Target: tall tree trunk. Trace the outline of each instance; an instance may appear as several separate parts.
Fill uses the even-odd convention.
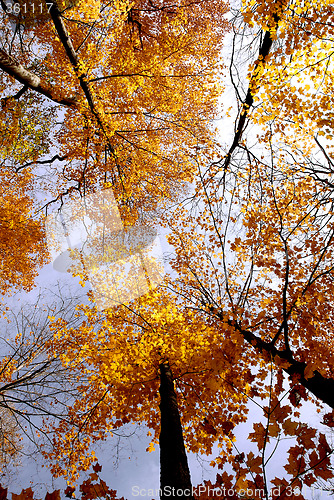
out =
[[[160,365],[160,397],[161,427],[159,440],[160,448],[160,462],[161,478],[160,482],[161,494],[161,499],[173,498],[186,499],[192,499],[192,488],[186,453],[184,444],[182,428],[178,408],[176,395],[171,371],[168,363]]]

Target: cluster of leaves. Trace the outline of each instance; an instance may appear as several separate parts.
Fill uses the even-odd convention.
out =
[[[4,172],[13,182],[4,183],[3,199],[14,199],[3,218],[9,251],[3,251],[4,284],[6,275],[11,286],[22,285],[27,289],[31,286],[39,264],[45,263],[44,236],[40,219],[36,216],[35,200],[20,195],[22,187],[31,189],[34,178],[44,191],[46,206],[77,194],[82,196],[104,187],[112,187],[124,224],[141,223],[152,216],[154,210],[162,208],[167,200],[176,200],[194,174],[193,158],[198,148],[210,148],[214,138],[209,122],[217,113],[221,87],[219,75],[223,66],[220,57],[224,33],[229,29],[224,16],[228,7],[222,0],[209,3],[201,1],[188,3],[177,2],[170,6],[160,2],[79,2],[62,12],[60,4],[53,2],[49,18],[43,23],[17,17],[13,32],[13,17],[4,7],[1,13],[2,29],[2,43],[0,51],[0,84],[3,95],[3,117],[9,131],[3,143]],[[60,358],[51,341],[49,357],[44,363],[46,368],[63,361],[65,371],[77,380],[78,400],[59,425],[54,436],[54,443],[73,439],[78,443],[78,450],[69,452],[70,473],[76,474],[76,464],[80,457],[82,467],[87,468],[91,462],[85,455],[92,433],[93,441],[104,436],[108,426],[102,429],[90,405],[92,401],[86,395],[103,385],[98,381],[90,386],[91,377],[85,375],[90,352],[87,348],[87,359]],[[3,393],[16,386],[15,378],[19,364],[14,356],[9,360],[4,357]],[[88,437],[80,442],[76,437],[80,420],[89,424],[82,429]],[[58,149],[58,154],[47,160],[48,145]],[[8,408],[15,413],[18,403],[13,397]],[[13,229],[13,238],[8,242],[7,218],[9,227]],[[35,362],[36,354],[33,348],[30,360]],[[27,219],[32,224],[23,226]],[[182,143],[182,149],[173,146]]]
[[[73,186],[83,194],[102,186],[103,181],[110,182],[124,218],[136,219],[140,206],[145,206],[146,213],[155,208],[162,198],[172,198],[178,195],[182,181],[192,180],[193,172],[193,147],[210,143],[212,136],[207,126],[217,111],[217,100],[221,89],[218,78],[222,66],[219,55],[222,45],[222,35],[228,26],[224,18],[226,6],[222,0],[216,0],[209,3],[200,1],[187,4],[178,1],[171,7],[161,2],[154,4],[145,1],[112,3],[100,2],[98,12],[94,2],[80,2],[62,16],[55,3],[51,10],[52,18],[48,22],[20,30],[17,36],[17,42],[10,45],[11,53],[1,58],[1,85],[7,87],[13,74],[31,89],[26,90],[37,105],[36,92],[50,98],[52,103],[66,104],[62,125],[56,136],[60,157],[66,158],[66,163],[55,182],[55,196]],[[11,19],[3,12],[4,35],[11,39]],[[22,69],[32,67],[30,76],[24,81]],[[39,83],[35,88],[29,80],[38,77]],[[176,143],[184,144],[182,150],[172,147]]]
[[[33,180],[31,174],[27,169],[21,176],[8,169],[2,167],[0,175],[1,182],[0,193],[0,270],[2,277],[0,287],[0,291],[2,295],[8,294],[13,289],[22,288],[26,290],[31,289],[40,266],[46,263],[48,258],[44,240],[45,235],[43,217],[34,217],[35,204],[31,194]]]
[[[79,491],[82,497],[75,496],[76,488],[71,486],[67,486],[63,493],[64,493],[65,498],[78,498],[81,500],[93,500],[97,499],[116,500],[125,500],[122,498],[117,497],[116,491],[109,488],[104,480],[99,477],[99,473],[102,469],[102,467],[97,461],[92,467],[93,471],[88,475],[88,479],[84,480],[79,486]],[[30,487],[22,490],[20,494],[11,493],[11,500],[36,500],[33,489]],[[61,500],[61,490],[55,490],[51,493],[46,493],[45,500]],[[3,488],[0,484],[0,496],[1,500],[7,500],[8,496],[8,488]]]

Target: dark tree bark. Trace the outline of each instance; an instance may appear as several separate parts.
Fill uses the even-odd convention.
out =
[[[268,31],[263,32],[263,40],[259,48],[258,58],[255,64],[250,82],[244,102],[242,104],[241,110],[232,144],[224,160],[223,166],[225,172],[228,168],[232,158],[232,154],[239,145],[244,131],[249,110],[253,106],[255,89],[252,88],[252,84],[257,78],[261,65],[265,64],[267,56],[269,55],[273,42],[273,35],[269,28]],[[274,21],[277,27],[279,19],[278,15],[274,15]]]
[[[168,363],[160,365],[160,389],[159,389],[161,400],[160,404],[161,418],[161,427],[159,440],[160,448],[160,460],[161,482],[160,480],[161,493],[160,498],[163,499],[167,498],[192,499],[192,488],[190,475],[183,437],[183,433],[180,418],[175,390],[171,371]]]

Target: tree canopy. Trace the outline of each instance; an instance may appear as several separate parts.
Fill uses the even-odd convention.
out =
[[[94,249],[89,270],[83,248],[72,247],[72,255],[80,260],[71,270],[86,282],[98,266],[107,274],[117,260],[130,268],[122,286],[131,290],[130,281],[141,266],[145,289],[101,308],[93,287],[88,293],[90,302],[75,305],[76,321],[61,313],[49,314],[48,335],[43,338],[43,355],[71,385],[71,402],[56,420],[46,412],[42,431],[52,438],[52,446],[41,450],[54,475],[64,475],[73,480],[95,462],[94,444],[128,422],[146,423],[153,438],[148,451],[161,442],[161,486],[191,487],[185,451],[212,455],[211,465],[218,468],[216,482],[206,482],[200,499],[210,498],[209,488],[226,488],[220,498],[292,498],[308,498],[302,487],[333,488],[332,447],[328,436],[334,424],[334,361],[333,340],[334,244],[332,111],[333,53],[333,7],[329,1],[246,1],[236,7],[219,0],[176,2],[134,0],[118,2],[47,3],[49,12],[28,13],[3,3],[0,55],[0,86],[2,94],[1,169],[1,291],[4,295],[17,288],[31,289],[38,270],[47,260],[45,216],[66,213],[66,207],[73,206],[89,234],[88,200],[104,199],[101,193],[111,189],[115,206],[112,235],[99,206],[97,210],[102,244]],[[155,281],[149,272],[154,260],[144,259],[136,236],[142,229],[154,239],[157,226],[166,231],[170,252],[165,255],[165,272]],[[4,354],[1,375],[4,389],[14,383],[16,357]],[[235,440],[239,423],[252,422],[247,444]],[[308,423],[309,407],[325,415],[317,427]],[[219,117],[232,135],[230,142],[218,136]],[[263,418],[252,417],[252,403],[261,408]],[[7,412],[15,414],[15,402],[7,402]],[[29,361],[39,359],[31,347]],[[278,452],[280,466],[272,465]],[[68,227],[63,238],[72,238]],[[175,469],[169,468],[173,456]]]

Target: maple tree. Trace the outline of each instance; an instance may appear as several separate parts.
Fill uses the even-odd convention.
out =
[[[207,126],[216,113],[220,89],[219,74],[222,67],[220,52],[227,22],[224,18],[227,9],[224,2],[217,0],[209,4],[204,1],[166,5],[162,2],[80,3],[68,6],[53,2],[47,16],[23,11],[23,5],[2,4],[1,20],[2,24],[0,60],[3,115],[11,123],[12,134],[4,137],[3,173],[10,176],[12,191],[6,190],[6,196],[14,196],[18,209],[23,203],[17,194],[21,179],[35,179],[46,198],[44,208],[59,200],[62,205],[67,197],[78,195],[82,196],[105,187],[112,187],[124,224],[151,221],[154,211],[169,200],[175,200],[194,175],[193,155],[198,147],[210,145],[214,136]],[[35,265],[41,265],[45,260],[41,222],[36,216],[37,199],[27,198],[27,212],[36,225],[35,233],[28,227],[23,227],[23,235],[16,233],[22,240],[28,230],[31,242],[26,237],[29,259],[21,269],[15,259],[3,263],[25,276],[27,288],[31,286],[36,270]],[[17,218],[14,212],[6,215],[10,229]],[[15,287],[25,283],[14,276],[8,279]],[[10,248],[20,248],[13,239],[9,243]],[[44,110],[41,115],[34,113],[41,104]],[[52,118],[57,125],[52,128],[47,121]],[[182,143],[182,149],[172,147],[176,143]],[[55,352],[50,359],[60,359]],[[57,118],[60,114],[62,121],[60,127]],[[15,144],[15,155],[12,146],[13,140]],[[57,154],[50,153],[56,147]]]
[[[151,220],[153,211],[161,200],[178,197],[182,183],[193,177],[192,152],[195,146],[211,140],[212,135],[207,129],[208,122],[216,112],[220,85],[217,77],[221,68],[219,53],[227,23],[224,19],[226,5],[220,0],[209,5],[205,2],[176,3],[171,7],[161,2],[156,4],[123,2],[113,4],[94,2],[69,7],[40,3],[34,18],[33,3],[12,6],[4,1],[1,12],[0,85],[2,96],[2,195],[2,227],[5,234],[1,239],[9,250],[2,249],[3,286],[4,293],[12,286],[30,288],[38,268],[46,261],[41,205],[31,191],[37,188],[42,192],[47,206],[75,194],[81,196],[107,185],[112,187],[123,219],[128,223]],[[14,196],[21,215],[16,214],[14,205],[9,202]],[[183,144],[182,150],[171,147],[176,141]],[[40,9],[51,10],[46,16]],[[47,154],[54,149],[58,150],[56,154]]]
[[[260,354],[263,363],[275,362],[278,380],[275,390],[276,396],[284,394],[282,372],[289,374],[291,387],[291,408],[286,407],[287,415],[292,414],[301,397],[308,397],[305,389],[333,409],[332,295],[333,271],[332,248],[333,215],[332,208],[332,138],[329,121],[323,119],[328,113],[327,102],[322,93],[322,77],[325,96],[332,81],[331,60],[331,45],[327,38],[331,30],[332,6],[325,2],[301,3],[280,2],[271,4],[250,2],[244,9],[243,18],[250,27],[260,29],[258,57],[251,69],[244,100],[241,89],[236,88],[240,103],[234,138],[224,157],[208,167],[198,160],[199,181],[196,190],[203,201],[202,206],[196,199],[191,210],[181,207],[176,217],[166,219],[174,231],[171,241],[177,249],[173,266],[179,276],[171,286],[199,313],[208,317],[210,324],[222,332],[222,350],[227,336],[234,343],[243,345],[249,357],[249,366],[258,366]],[[285,467],[295,485],[311,485],[317,478],[330,479],[333,475],[329,459],[331,451],[324,437],[320,435],[318,453],[312,440],[317,432],[308,430],[297,446],[290,449],[289,462]],[[267,436],[274,436],[277,431],[256,424],[255,432],[249,436],[264,448]],[[245,135],[245,128],[253,123],[261,126],[254,135]],[[302,428],[290,425],[284,432],[298,435]],[[235,28],[234,50],[238,40],[238,29]],[[275,479],[273,485],[284,484],[283,480]],[[245,33],[241,30],[240,40],[244,44]],[[313,451],[305,458],[305,450]],[[249,473],[243,468],[244,479]]]
[[[145,393],[149,388],[148,380],[155,380],[155,392],[159,379],[157,368],[167,359],[180,393],[186,393],[185,403],[179,402],[186,443],[190,450],[211,450],[211,444],[224,439],[238,421],[245,395],[264,397],[269,393],[274,410],[265,409],[269,425],[257,424],[250,438],[258,444],[262,457],[234,455],[231,448],[216,459],[220,466],[230,459],[235,472],[238,486],[246,484],[251,490],[265,483],[264,450],[268,439],[276,439],[279,433],[297,437],[297,445],[289,450],[288,463],[285,467],[293,485],[313,485],[317,478],[330,479],[333,475],[329,458],[331,451],[324,435],[290,418],[298,415],[300,400],[309,398],[311,394],[333,408],[332,289],[332,219],[331,149],[326,150],[314,132],[327,108],[322,105],[322,95],[311,108],[318,111],[310,118],[294,122],[293,116],[301,112],[295,96],[305,78],[316,79],[312,71],[318,71],[316,83],[325,74],[324,85],[328,85],[331,77],[328,58],[310,50],[313,40],[308,31],[318,40],[328,36],[331,6],[324,2],[300,7],[276,2],[268,11],[268,3],[257,5],[257,11],[244,9],[244,18],[249,24],[255,19],[264,32],[259,45],[259,57],[250,76],[250,84],[236,121],[236,133],[232,144],[221,161],[209,163],[198,157],[198,180],[191,210],[188,202],[166,215],[165,222],[173,232],[169,239],[177,252],[172,265],[177,277],[164,285],[172,292],[153,293],[141,302],[107,314],[100,335],[108,349],[105,369],[100,359],[96,362],[107,380],[113,381],[107,397],[112,397],[112,408],[123,402],[129,388],[139,384],[137,404],[133,391],[131,418],[145,420],[151,428],[157,429],[156,412],[151,409],[153,396],[146,392],[151,407],[145,408]],[[213,413],[210,406],[224,408],[221,393],[236,381],[242,395],[235,396],[238,412],[232,407],[226,420],[233,426],[227,430],[225,420]],[[252,121],[264,127],[264,132],[259,133],[259,146],[250,148],[244,136],[245,127]],[[284,372],[291,376],[290,403],[282,406],[285,391]],[[264,383],[268,373],[268,363],[275,363],[275,387]],[[292,38],[296,48],[289,64],[281,60]],[[90,325],[82,334],[86,339],[97,319],[94,312],[86,310]],[[286,486],[277,496],[288,495],[289,481],[276,478],[271,484]],[[191,372],[197,394],[192,401],[189,381],[183,382]],[[195,367],[191,347],[194,343],[201,363]],[[128,360],[123,369],[119,362],[116,368],[116,352]],[[282,87],[281,96],[273,115],[277,86]],[[291,88],[291,75],[297,73],[299,86]],[[180,363],[180,349],[186,339],[187,352]],[[281,65],[288,76],[286,81],[278,79]],[[307,30],[308,36],[297,40],[300,31]],[[199,421],[206,434],[200,441]],[[200,413],[199,400],[210,418]],[[142,366],[145,370],[146,384],[141,383]],[[327,22],[317,22],[318,10]],[[186,337],[189,327],[197,340]],[[155,348],[149,356],[147,350],[152,341]],[[321,66],[323,57],[327,61],[325,73]],[[168,309],[175,302],[174,311],[170,317]],[[220,376],[210,376],[214,366]],[[278,33],[282,41],[274,48]],[[69,339],[75,333],[70,331],[63,337]],[[319,159],[319,151],[325,160],[324,167]],[[263,476],[249,479],[252,472]],[[261,86],[270,98],[264,99]],[[148,334],[138,334],[139,327]],[[111,366],[107,359],[113,353]],[[206,393],[205,405],[202,391]],[[311,63],[306,59],[311,54]]]
[[[194,196],[158,216],[170,230],[169,241],[174,247],[171,276],[166,276],[160,287],[129,303],[101,312],[92,305],[78,307],[84,321],[76,328],[59,318],[53,322],[54,335],[46,346],[79,380],[84,376],[80,395],[61,424],[48,423],[53,433],[53,450],[44,456],[58,460],[52,471],[76,475],[78,461],[86,469],[94,458],[88,455],[91,445],[128,421],[146,422],[154,432],[153,445],[160,435],[161,453],[174,454],[176,469],[168,471],[162,457],[162,485],[184,471],[181,481],[184,488],[191,484],[184,457],[183,439],[188,450],[209,454],[217,443],[221,452],[213,461],[221,470],[215,486],[231,486],[237,499],[239,491],[261,489],[268,498],[269,488],[266,474],[268,445],[284,435],[295,439],[284,468],[290,480],[275,478],[270,483],[280,488],[276,498],[288,498],[291,485],[299,487],[332,478],[331,449],[324,434],[298,420],[302,404],[313,396],[333,408],[333,344],[332,340],[333,242],[331,101],[332,69],[332,7],[329,2],[248,2],[233,22],[234,35],[231,74],[238,101],[235,135],[223,154],[214,144],[206,122],[214,115],[219,86],[214,74],[222,39],[224,4],[216,2],[201,2],[179,7],[138,3],[113,7],[114,24],[108,25],[109,6],[80,5],[63,13],[53,4],[50,23],[25,25],[15,35],[22,41],[9,54],[2,49],[0,63],[5,83],[10,76],[25,87],[5,103],[19,100],[26,92],[37,93],[67,108],[61,130],[55,135],[61,149],[48,163],[64,162],[65,167],[54,171],[56,188],[48,188],[56,201],[76,191],[85,194],[103,186],[112,186],[124,224],[146,221],[181,193],[184,181],[195,181]],[[263,408],[266,423],[256,422],[248,438],[258,447],[256,453],[237,453],[233,439],[234,426],[246,420],[248,398],[270,401]],[[239,39],[242,46],[248,39],[247,52],[256,51],[244,92],[236,81]],[[173,430],[177,447],[168,452],[163,420],[172,407],[181,416]],[[47,160],[34,156],[15,166],[23,171]],[[33,42],[43,46],[42,59],[32,62]],[[255,134],[245,135],[252,124],[257,126]],[[170,388],[166,406],[163,397],[166,385]],[[323,422],[331,424],[333,416],[329,412]],[[174,142],[183,142],[183,149],[173,148]],[[233,473],[222,470],[229,463]],[[111,99],[114,108],[106,108]]]
[[[0,61],[2,88],[9,92],[9,85],[15,78],[12,94],[14,100],[29,95],[35,107],[41,95],[46,97],[49,108],[57,103],[65,106],[64,119],[56,136],[58,152],[49,162],[63,161],[64,165],[55,183],[54,192],[58,197],[68,190],[79,190],[82,195],[106,182],[111,184],[123,216],[136,217],[136,210],[145,203],[146,212],[155,207],[158,198],[175,196],[180,189],[180,182],[191,179],[193,170],[191,158],[193,147],[210,139],[206,126],[216,111],[219,84],[217,76],[221,68],[219,53],[227,24],[223,17],[227,7],[221,0],[211,3],[199,2],[172,5],[122,2],[113,4],[82,3],[62,13],[55,3],[50,10],[51,19],[47,22],[19,26],[13,37],[10,16],[3,12],[3,44]],[[182,150],[171,147],[176,140],[183,144]],[[46,164],[45,157],[41,160],[35,156],[32,160]],[[14,94],[20,83],[22,92]]]

